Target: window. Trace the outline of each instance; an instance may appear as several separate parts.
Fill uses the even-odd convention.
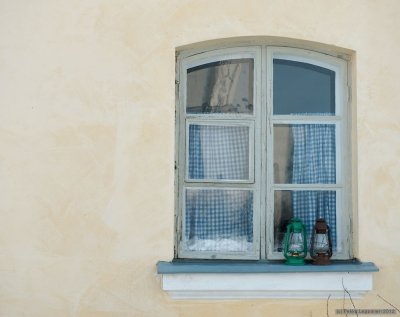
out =
[[[306,225],[308,237],[317,218],[322,217],[326,219],[332,232],[335,259],[351,259],[351,172],[350,111],[348,102],[347,61],[335,56],[302,49],[261,45],[220,49],[200,52],[182,52],[177,58],[177,101],[176,154],[177,258],[224,259],[283,259],[282,250],[286,226],[292,217],[300,218]]]

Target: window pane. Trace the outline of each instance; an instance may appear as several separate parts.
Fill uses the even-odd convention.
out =
[[[199,180],[203,179],[212,180],[249,180],[249,135],[250,131],[248,126],[227,126],[205,125],[189,124],[188,169],[189,179],[195,179]]]
[[[336,153],[335,130],[336,128],[334,124],[278,124],[274,126],[274,183],[305,184],[332,184],[336,183]]]
[[[305,224],[307,232],[307,241],[309,247],[310,245],[311,232],[317,218],[324,218],[329,226],[331,231],[332,237],[333,249],[336,249],[336,191],[299,191],[285,191],[277,190],[274,194],[274,252],[282,252],[284,244],[284,239],[286,231],[286,227],[293,217],[299,218]]]
[[[249,59],[234,59],[215,62],[191,68],[187,72],[187,113],[234,113],[251,114],[253,111],[253,86],[254,60]]]
[[[251,251],[253,242],[253,193],[249,190],[206,189],[186,189],[186,197],[185,224],[184,236],[186,249],[193,251]]]
[[[306,63],[280,59],[274,59],[273,62],[273,113],[277,115],[302,114],[316,114],[335,115],[335,72],[331,70],[310,64]]]

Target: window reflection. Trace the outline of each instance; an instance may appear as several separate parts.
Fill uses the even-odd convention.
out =
[[[210,63],[188,69],[187,74],[187,113],[232,113],[253,114],[253,83],[254,63],[253,59],[233,59]]]

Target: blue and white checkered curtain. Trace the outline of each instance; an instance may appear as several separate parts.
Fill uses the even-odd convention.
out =
[[[194,179],[229,180],[246,180],[249,176],[249,128],[245,126],[225,126],[203,125],[190,124],[189,129],[189,178]]]
[[[201,136],[201,125],[190,125],[189,128],[189,179],[204,179],[203,157],[201,143],[202,143]]]
[[[334,184],[336,181],[336,161],[335,138],[335,125],[331,124],[296,124],[291,126],[292,130],[294,147],[293,160],[293,184]],[[317,218],[324,218],[330,227],[333,246],[336,247],[336,191],[324,191],[314,190],[312,191],[293,191],[293,207],[294,217],[301,219],[306,226],[309,242],[313,227]]]
[[[253,239],[253,192],[248,190],[227,190],[202,188],[204,189],[186,189],[185,235],[187,240],[208,240],[229,239],[236,240],[240,239],[251,243]],[[188,165],[189,179],[232,180],[244,180],[249,178],[249,128],[245,126],[224,126],[189,124]]]
[[[186,216],[185,223],[186,229],[185,231],[186,239],[190,240],[195,239],[206,239],[211,240],[244,238],[248,242],[253,242],[253,193],[248,190],[231,190],[209,189],[186,189]]]

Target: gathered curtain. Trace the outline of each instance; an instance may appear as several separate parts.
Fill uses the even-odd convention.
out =
[[[295,184],[332,184],[336,183],[336,161],[335,138],[335,125],[331,124],[295,124],[291,127],[293,138],[293,169],[292,182]],[[331,231],[333,247],[336,248],[336,192],[331,190],[311,190],[307,191],[299,190],[293,190],[292,200],[294,217],[300,218],[305,223],[309,242],[313,228],[317,218],[324,218],[329,226]]]

